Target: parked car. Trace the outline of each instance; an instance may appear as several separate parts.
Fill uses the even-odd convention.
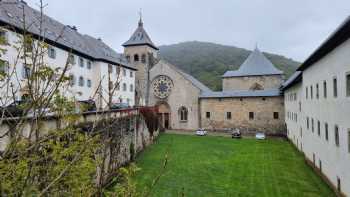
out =
[[[232,131],[232,138],[240,139],[241,137],[241,133],[239,129],[236,129]]]
[[[265,134],[263,133],[256,133],[256,139],[261,140],[265,140],[266,138]]]
[[[17,100],[5,107],[1,107],[0,110],[0,116],[4,115],[4,117],[15,117],[22,116],[24,112],[23,107],[23,105],[27,102],[23,100]]]
[[[90,99],[88,100],[84,100],[78,101],[78,105],[79,111],[83,112],[96,111],[97,107],[96,109],[96,104],[94,100]]]
[[[196,135],[200,136],[204,136],[207,135],[207,131],[203,130],[205,129],[200,128],[196,131]]]
[[[111,109],[126,109],[130,107],[129,104],[125,103],[113,103],[110,108]]]

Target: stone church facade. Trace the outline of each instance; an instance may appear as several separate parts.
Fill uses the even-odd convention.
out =
[[[138,27],[129,40],[123,44],[125,48],[124,52],[129,61],[135,65],[138,70],[136,74],[136,103],[143,105],[157,106],[159,110],[158,116],[161,124],[165,129],[188,130],[195,130],[199,128],[204,128],[210,130],[228,130],[234,128],[238,128],[244,132],[253,132],[260,131],[272,134],[278,134],[284,131],[284,101],[283,97],[280,93],[279,89],[283,81],[283,72],[274,67],[270,61],[257,49],[255,49],[237,71],[227,71],[223,76],[223,91],[219,92],[214,92],[190,75],[181,70],[175,66],[163,60],[158,57],[158,49],[151,40],[143,27],[143,21],[140,19]]]

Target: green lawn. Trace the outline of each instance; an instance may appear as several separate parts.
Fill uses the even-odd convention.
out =
[[[152,196],[158,196],[162,197],[171,196],[181,196],[182,190],[186,196],[200,197],[209,196],[264,196],[268,197],[275,196],[322,196],[329,197],[334,195],[330,188],[306,165],[301,154],[296,151],[292,145],[285,141],[272,139],[264,141],[257,141],[254,139],[233,140],[229,138],[219,137],[203,137],[169,134],[162,134],[156,143],[150,147],[138,157],[137,164],[142,170],[138,172],[135,178],[137,185],[140,190],[150,186],[154,178],[158,175],[167,152],[169,160],[165,172],[160,179],[157,185],[153,188]]]

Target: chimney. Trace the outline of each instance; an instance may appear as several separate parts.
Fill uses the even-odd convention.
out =
[[[72,26],[72,29],[75,31],[77,31],[77,27],[76,26]]]

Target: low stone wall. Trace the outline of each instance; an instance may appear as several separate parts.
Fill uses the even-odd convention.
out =
[[[111,176],[116,172],[118,168],[130,162],[137,153],[143,150],[152,143],[154,139],[158,136],[158,131],[150,132],[146,122],[146,118],[140,112],[140,108],[135,109],[119,110],[99,112],[92,112],[83,114],[76,123],[76,127],[80,128],[83,131],[90,131],[93,127],[101,133],[101,143],[105,153],[104,166],[97,169],[97,181],[102,174],[104,178],[100,184],[106,184]],[[4,151],[10,140],[11,134],[11,129],[17,126],[15,123],[20,119],[3,119],[0,128],[0,151]],[[52,130],[64,127],[65,123],[56,117],[52,116],[50,117],[45,117],[45,120],[41,120],[40,125],[41,134],[45,134]],[[28,138],[32,122],[30,118],[23,120],[21,131],[23,136]]]

